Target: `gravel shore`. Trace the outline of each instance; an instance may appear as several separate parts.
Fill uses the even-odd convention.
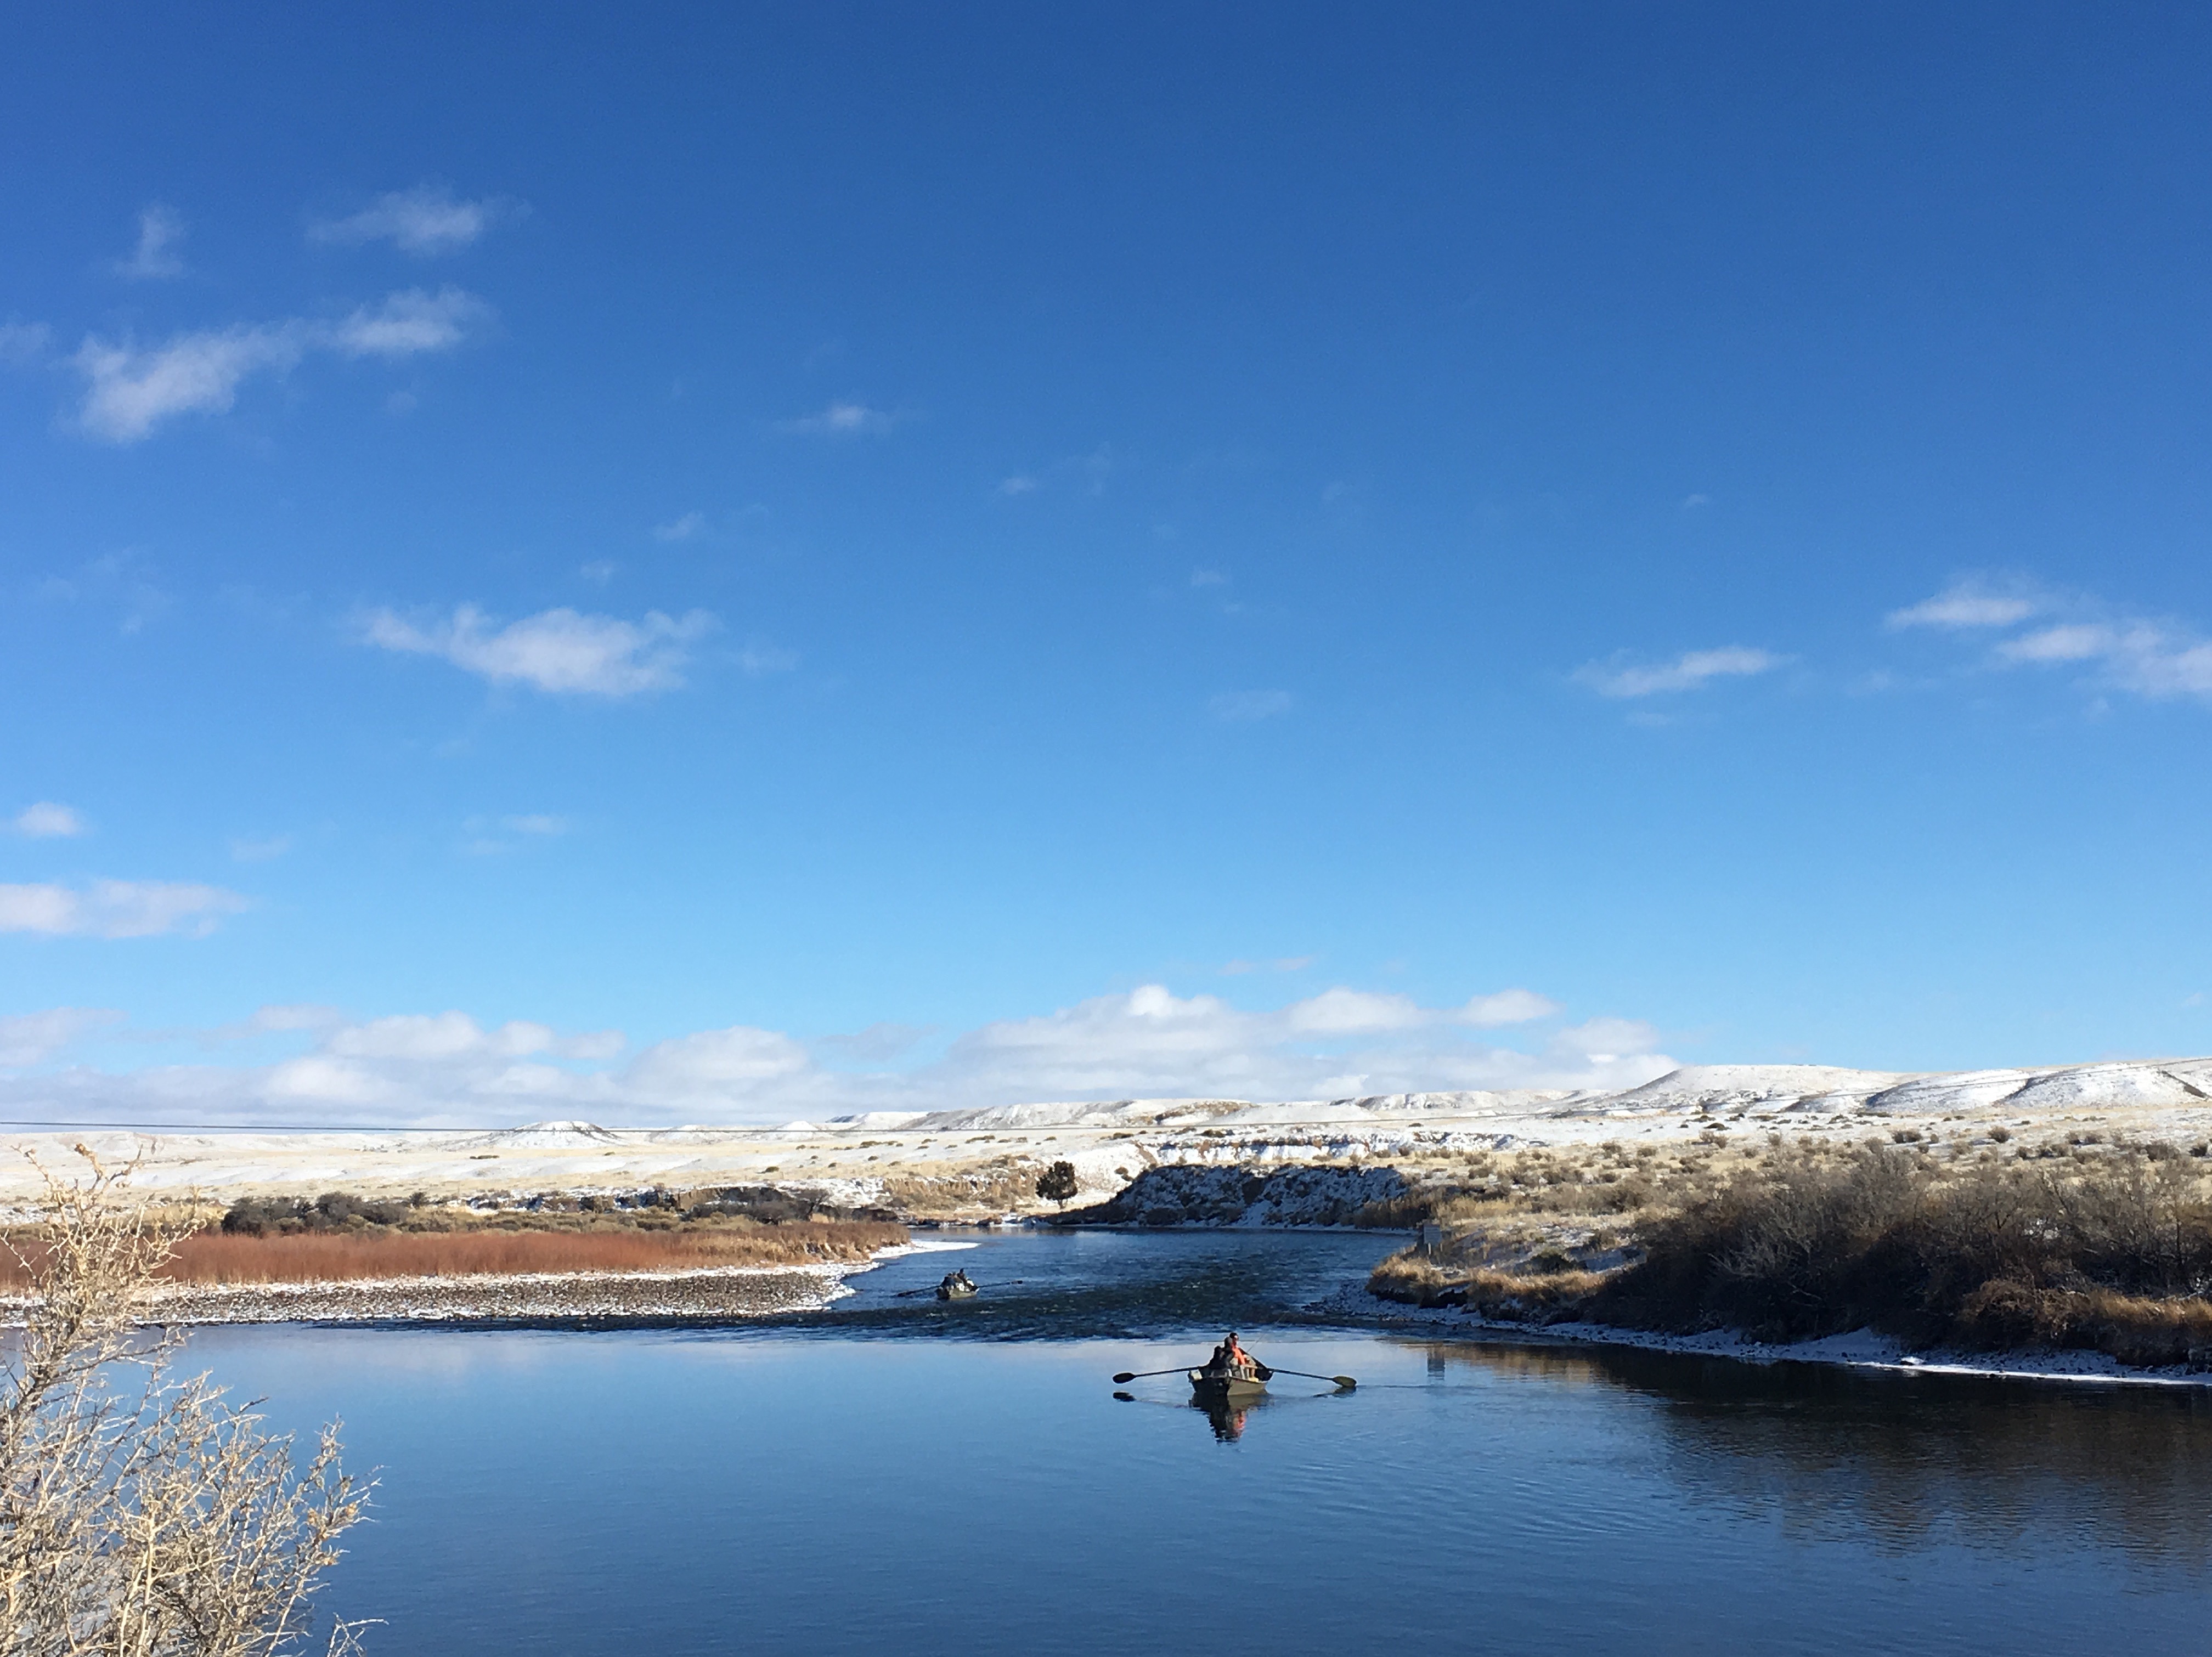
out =
[[[710,1322],[822,1308],[845,1293],[842,1278],[871,1264],[860,1262],[769,1267],[717,1267],[681,1272],[462,1277],[305,1284],[196,1285],[161,1290],[149,1309],[149,1320],[169,1324],[231,1324],[298,1321],[347,1323],[572,1321],[605,1319]],[[0,1303],[0,1320],[21,1322],[22,1302]]]

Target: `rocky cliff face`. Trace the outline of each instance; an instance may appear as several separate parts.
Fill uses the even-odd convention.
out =
[[[1255,1168],[1175,1164],[1148,1169],[1109,1202],[1066,1217],[1070,1223],[1218,1226],[1344,1225],[1356,1223],[1362,1215],[1407,1193],[1407,1181],[1396,1169],[1385,1168],[1291,1167],[1262,1171]]]

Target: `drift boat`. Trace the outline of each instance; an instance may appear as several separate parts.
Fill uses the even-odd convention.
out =
[[[1223,1405],[1239,1407],[1255,1403],[1265,1396],[1273,1372],[1260,1364],[1208,1366],[1187,1372],[1196,1401],[1205,1406]]]
[[[945,1275],[935,1290],[936,1297],[941,1301],[950,1301],[973,1297],[979,1292],[978,1288],[967,1276],[963,1269]]]

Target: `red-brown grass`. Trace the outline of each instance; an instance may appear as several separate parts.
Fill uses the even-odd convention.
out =
[[[535,1273],[620,1272],[854,1260],[908,1239],[902,1226],[873,1222],[839,1222],[765,1227],[603,1231],[485,1229],[438,1234],[372,1230],[258,1237],[204,1229],[182,1239],[161,1274],[171,1281],[200,1284],[260,1284]],[[0,1253],[0,1288],[19,1291],[29,1286],[27,1275],[16,1259]]]

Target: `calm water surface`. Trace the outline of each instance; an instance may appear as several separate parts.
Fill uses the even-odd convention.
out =
[[[372,1648],[383,1654],[813,1652],[1138,1654],[1205,1643],[1291,1657],[1425,1651],[1523,1653],[2205,1652],[2212,1648],[2212,1405],[2193,1393],[1888,1377],[1520,1346],[1442,1344],[1328,1330],[1297,1311],[1392,1247],[1395,1238],[1097,1235],[992,1238],[975,1251],[895,1262],[831,1313],[732,1331],[501,1332],[265,1329],[204,1332],[193,1350],[286,1426],[343,1415],[351,1465],[380,1471],[374,1522],[356,1531],[328,1601],[346,1614],[384,1617]],[[1116,1400],[1109,1373],[1183,1363],[1231,1322],[1274,1363],[1360,1378],[1356,1393],[1328,1397],[1289,1381],[1241,1421],[1210,1420],[1170,1379],[1134,1383]],[[992,1290],[967,1306],[899,1297],[958,1260]]]

